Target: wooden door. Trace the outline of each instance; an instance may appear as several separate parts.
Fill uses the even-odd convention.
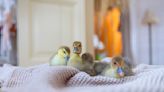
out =
[[[78,40],[82,42],[83,46],[83,52],[87,51],[86,50],[86,40],[85,9],[85,0],[18,0],[18,51],[18,55],[19,65],[22,66],[27,66],[45,63],[48,63],[51,56],[57,49],[59,47],[62,45],[66,45],[71,47],[73,41]]]

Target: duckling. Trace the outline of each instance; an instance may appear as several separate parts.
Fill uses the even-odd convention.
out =
[[[95,75],[102,75],[103,70],[108,66],[109,66],[109,63],[105,62],[97,61],[99,62],[95,62],[93,67],[95,72]]]
[[[51,66],[60,65],[58,66],[62,65],[66,65],[68,60],[69,60],[70,55],[70,51],[69,47],[65,46],[62,46],[58,49],[57,54],[53,55],[53,56],[50,61],[50,64]]]
[[[125,63],[122,57],[120,56],[116,56],[112,58],[112,60],[105,68],[102,72],[101,74],[104,76],[107,76],[117,78],[121,78],[125,76],[124,69],[123,71],[123,66]]]
[[[90,75],[91,76],[95,76],[96,75],[96,71],[94,69],[94,61],[93,56],[89,53],[84,53],[84,55],[83,53],[81,57],[82,59],[83,63],[82,67],[83,65],[83,70],[81,71],[83,71]]]
[[[73,44],[73,53],[70,58],[67,64],[69,66],[71,66],[80,70],[83,70],[83,65],[82,58],[80,56],[82,50],[82,46],[81,42],[77,41],[76,40]]]
[[[125,76],[132,76],[134,73],[132,69],[132,65],[128,60],[127,58],[122,58],[122,61],[124,61],[124,65],[123,63],[122,67],[125,74]],[[120,58],[121,58],[121,57],[120,56]]]

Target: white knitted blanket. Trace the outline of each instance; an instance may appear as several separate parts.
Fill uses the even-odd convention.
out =
[[[120,79],[111,78],[107,77],[99,76],[92,77],[87,74],[83,72],[81,72],[71,67],[60,67],[62,66],[57,67],[53,67],[46,64],[43,65],[36,66],[34,67],[26,68],[22,68],[18,67],[16,68],[12,66],[4,66],[3,68],[4,72],[8,71],[9,72],[5,75],[9,75],[6,78],[0,77],[0,80],[4,82],[3,83],[2,90],[4,90],[4,92],[57,92],[61,91],[59,92],[108,92],[112,91],[113,92],[164,92],[164,66],[158,66],[140,65],[134,69],[134,76],[131,76]]]

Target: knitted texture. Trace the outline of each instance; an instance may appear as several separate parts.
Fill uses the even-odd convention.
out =
[[[163,88],[164,82],[164,67],[162,66],[154,66],[144,65],[140,65],[134,69],[134,75],[119,79],[111,78],[110,77],[98,76],[92,77],[87,74],[83,72],[81,72],[71,67],[59,66],[57,67],[53,66],[53,67],[46,64],[45,65],[41,65],[29,68],[17,68],[13,71],[11,76],[3,85],[4,88],[13,88],[20,87],[26,84],[26,85],[30,84],[31,81],[37,80],[39,81],[36,82],[41,83],[45,86],[49,86],[56,87],[60,87],[64,88],[64,92],[66,91],[71,92],[77,92],[75,91],[82,92],[110,92],[108,91],[117,92],[164,92],[164,86]],[[35,86],[37,85],[32,85]]]

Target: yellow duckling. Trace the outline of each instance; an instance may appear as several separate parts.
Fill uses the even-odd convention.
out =
[[[118,56],[114,57],[113,57],[111,62],[110,62],[108,66],[105,66],[107,67],[103,70],[102,74],[103,76],[107,76],[117,78],[121,78],[125,76],[125,74],[123,68],[124,63],[125,63],[122,57]]]
[[[51,59],[50,64],[51,66],[60,65],[58,66],[63,65],[67,65],[67,63],[69,59],[70,55],[70,51],[69,47],[65,46],[63,46],[59,48],[57,52],[57,54],[55,54]]]
[[[80,70],[83,70],[83,65],[82,58],[80,56],[82,50],[82,46],[81,42],[77,41],[76,40],[73,44],[73,52],[67,64],[69,66],[71,66]]]

